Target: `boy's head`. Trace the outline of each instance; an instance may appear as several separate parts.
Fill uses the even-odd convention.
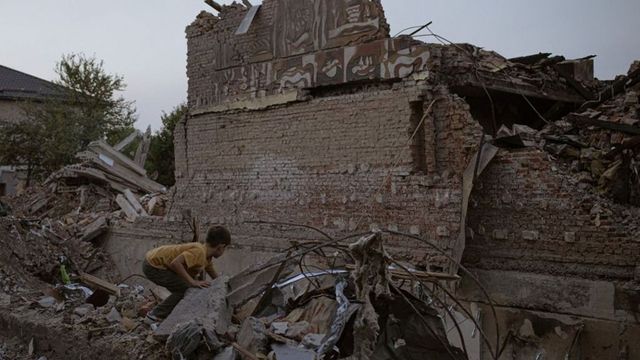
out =
[[[231,241],[231,236],[229,230],[222,226],[213,226],[208,230],[206,238],[206,243],[211,250],[211,255],[216,258],[218,258],[223,255],[227,245],[230,245]]]

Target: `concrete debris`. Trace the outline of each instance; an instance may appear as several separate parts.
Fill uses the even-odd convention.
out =
[[[91,304],[85,304],[75,308],[73,312],[77,315],[81,317],[83,317],[94,311],[95,307]]]
[[[308,334],[302,339],[301,343],[305,348],[314,350],[318,349],[321,345],[323,340],[326,336],[326,334]]]
[[[38,300],[38,305],[44,308],[48,308],[52,307],[58,303],[58,301],[54,298],[50,296],[48,296]]]
[[[235,349],[231,346],[229,346],[219,353],[214,357],[214,360],[236,360],[237,358],[237,353]]]
[[[386,271],[386,263],[381,234],[377,233],[362,238],[356,243],[349,247],[356,260],[356,271],[354,275],[354,281],[356,285],[356,299],[364,305],[358,312],[354,326],[354,340],[356,344],[353,355],[357,358],[371,358],[375,350],[380,329],[378,318],[373,302],[381,298],[390,296],[389,281]]]
[[[76,155],[79,162],[56,171],[44,181],[0,202],[0,358],[37,358],[42,350],[50,358],[84,359],[87,354],[103,353],[114,359],[372,359],[419,359],[576,358],[586,353],[595,358],[633,357],[639,350],[640,289],[640,60],[612,82],[594,78],[594,56],[571,59],[545,52],[511,59],[470,44],[460,44],[428,43],[406,34],[391,36],[380,0],[265,0],[257,7],[246,1],[225,5],[206,0],[219,14],[201,13],[187,29],[189,90],[188,114],[175,126],[175,187],[168,190],[148,177],[143,165],[148,154],[150,133],[135,132],[114,148],[98,140]],[[228,256],[215,263],[219,276],[208,289],[189,289],[172,314],[161,322],[147,314],[164,295],[138,277],[143,253],[160,244],[204,240],[203,225],[228,224],[235,235]],[[132,160],[119,151],[142,135],[143,140]]]
[[[215,333],[212,329],[207,327],[197,320],[194,320],[184,324],[178,325],[168,339],[166,346],[174,360],[189,359],[194,358],[199,348],[205,345],[209,352],[217,353],[225,345],[219,341]]]
[[[289,338],[297,341],[301,341],[306,335],[310,334],[313,330],[310,323],[306,321],[302,321],[300,322],[294,323],[288,326],[285,336]]]
[[[163,321],[155,333],[159,338],[165,338],[172,334],[177,326],[197,320],[207,328],[221,335],[226,333],[231,323],[231,312],[226,300],[227,292],[227,283],[229,279],[226,277],[219,277],[213,282],[209,288],[203,289],[192,288],[188,289],[184,297],[168,318]]]
[[[315,352],[307,349],[280,344],[273,344],[272,347],[276,360],[313,360],[317,359]]]
[[[261,354],[266,355],[268,352],[268,341],[265,324],[261,320],[251,317],[245,320],[237,336],[237,341],[239,345],[248,351],[254,354]]]
[[[118,323],[122,321],[122,317],[120,313],[114,308],[113,307],[107,315],[105,319],[111,323]]]
[[[273,322],[271,325],[271,330],[274,334],[281,335],[285,335],[287,331],[289,326],[288,322]]]

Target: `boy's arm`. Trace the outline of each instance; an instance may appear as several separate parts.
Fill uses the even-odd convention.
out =
[[[219,276],[214,267],[213,264],[209,263],[205,269],[205,270],[214,281],[218,276]]]
[[[186,282],[192,287],[197,287],[204,288],[209,287],[210,283],[207,281],[202,281],[194,280],[188,272],[184,255],[180,255],[173,260],[169,266],[170,270],[174,271],[177,274]]]

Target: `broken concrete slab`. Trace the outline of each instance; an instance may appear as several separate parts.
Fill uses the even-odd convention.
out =
[[[79,315],[77,316],[83,317],[90,313],[90,312],[94,311],[95,307],[91,304],[84,304],[80,306],[79,306],[74,309],[74,314]]]
[[[302,321],[289,325],[285,334],[286,337],[300,341],[308,334],[312,333],[313,329],[310,323],[306,321]]]
[[[260,295],[276,282],[281,279],[291,274],[292,270],[289,268],[290,262],[284,262],[278,261],[281,257],[283,261],[287,256],[282,256],[271,261],[275,265],[262,269],[260,265],[255,265],[235,276],[229,280],[230,291],[227,299],[232,307],[237,307]]]
[[[139,214],[138,213],[133,206],[124,196],[120,195],[119,194],[116,198],[116,202],[124,212],[126,215],[128,220],[133,222],[134,221],[138,218]]]
[[[187,359],[192,358],[192,355],[197,352],[199,347],[205,346],[209,352],[215,353],[224,346],[212,329],[208,328],[198,320],[194,320],[177,326],[167,340],[166,347],[170,352],[174,359]]]
[[[286,322],[273,322],[271,325],[271,330],[274,334],[279,335],[285,335],[287,331],[289,324]]]
[[[315,360],[316,356],[315,352],[305,348],[293,347],[289,345],[279,344],[273,344],[272,348],[276,356],[276,360]]]
[[[148,216],[148,214],[140,203],[138,198],[134,195],[130,189],[126,189],[123,193],[126,199],[132,206],[139,215],[144,216]]]
[[[254,354],[258,353],[267,354],[268,352],[268,338],[266,334],[266,328],[263,322],[253,317],[249,317],[244,322],[237,336],[237,342],[241,347]]]
[[[326,336],[326,334],[307,334],[302,340],[302,345],[309,349],[313,349],[314,350],[318,348],[322,345],[323,340]]]
[[[213,281],[210,287],[205,289],[193,288],[187,290],[183,299],[176,307],[167,319],[165,319],[154,334],[159,337],[167,337],[174,331],[176,326],[198,319],[205,327],[212,329],[219,334],[225,334],[231,323],[231,310],[226,301],[228,277],[219,277]]]
[[[215,356],[213,360],[236,360],[238,355],[237,354],[236,350],[231,346],[229,346]]]
[[[83,229],[83,234],[79,241],[92,241],[102,235],[106,233],[109,229],[109,225],[107,219],[104,217],[100,217],[88,225]]]

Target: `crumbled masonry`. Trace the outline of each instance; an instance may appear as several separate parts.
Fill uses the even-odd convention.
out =
[[[87,359],[172,359],[404,359],[640,359],[640,109],[640,68],[637,60],[626,73],[609,82],[594,78],[594,58],[568,59],[545,52],[511,59],[469,44],[425,43],[403,33],[392,38],[380,0],[265,0],[259,5],[216,5],[216,14],[202,12],[186,30],[188,46],[189,112],[175,130],[176,185],[166,191],[146,176],[140,165],[103,143],[95,143],[79,155],[79,163],[54,173],[44,185],[27,190],[18,197],[0,198],[0,359]],[[145,320],[146,313],[165,295],[139,276],[144,253],[155,246],[200,240],[208,225],[223,224],[231,229],[233,243],[215,265],[221,277],[210,290],[190,290],[171,316],[159,325]],[[72,282],[64,286],[61,264]]]

